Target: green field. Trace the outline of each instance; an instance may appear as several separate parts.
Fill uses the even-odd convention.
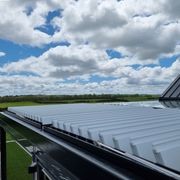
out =
[[[8,133],[6,133],[6,141],[8,141],[12,140],[12,136]]]
[[[32,176],[28,174],[27,168],[31,163],[31,156],[27,153],[13,140],[12,136],[8,133],[6,133],[6,138],[7,144],[6,142],[7,148],[7,180],[31,180],[32,178]]]
[[[28,174],[28,167],[31,163],[31,156],[24,151],[16,142],[11,142],[7,143],[7,180],[30,180],[32,179],[32,175]]]
[[[26,102],[6,102],[0,103],[0,107],[1,109],[6,108],[12,106],[26,106],[37,105],[40,103],[32,102],[28,102],[24,101]]]
[[[147,95],[131,94],[133,95],[125,94],[103,94],[99,95],[93,94],[88,94],[86,95],[39,95],[19,96],[10,96],[0,97],[0,110],[4,110],[11,106],[25,106],[36,105],[51,104],[55,104],[60,103],[58,104],[71,103],[94,103],[113,102],[123,102],[140,101],[157,100],[159,97],[159,95]]]

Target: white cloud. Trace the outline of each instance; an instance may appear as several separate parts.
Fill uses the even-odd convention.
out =
[[[33,73],[39,76],[44,77],[48,77],[62,79],[88,79],[92,75],[98,75],[102,77],[106,77],[111,76],[119,78],[119,77],[126,76],[130,72],[135,70],[129,65],[134,65],[132,64],[138,61],[134,61],[126,57],[121,59],[114,59],[110,60],[106,52],[98,49],[94,49],[88,45],[83,45],[81,46],[68,46],[70,47],[62,46],[58,46],[47,51],[39,57],[30,57],[26,59],[19,60],[19,61],[4,65],[4,67],[0,69],[1,72],[15,73],[28,72]]]
[[[159,58],[172,56],[180,53],[179,43],[180,39],[179,2],[176,0],[161,0],[157,1],[153,0],[146,1],[142,0],[126,0],[122,1],[112,0],[80,0],[76,1],[72,0],[43,0],[26,1],[22,0],[0,2],[0,38],[11,41],[15,43],[33,46],[42,46],[51,42],[59,42],[62,40],[68,40],[72,45],[68,47],[58,46],[50,49],[38,57],[31,57],[7,64],[0,68],[0,72],[6,75],[0,75],[0,94],[37,94],[41,93],[50,94],[72,94],[95,93],[161,93],[164,89],[176,76],[180,71],[180,59],[177,59],[171,66],[166,68],[159,65]],[[37,27],[46,25],[46,17],[48,12],[63,8],[62,17],[56,17],[52,19],[51,24],[59,29],[53,36],[51,36],[36,29]],[[120,59],[110,59],[105,51],[107,48],[116,50],[122,53],[123,57]],[[91,76],[98,76],[102,78],[113,78],[114,80],[95,82],[90,81]],[[32,8],[32,12],[27,16],[28,8]],[[131,66],[139,64],[139,68],[135,69]],[[149,64],[155,64],[155,67],[150,67]],[[35,74],[29,77],[28,73]],[[0,52],[0,56],[5,55]]]
[[[49,36],[34,29],[33,23],[31,22],[29,17],[23,12],[25,7],[21,6],[12,5],[10,1],[5,1],[7,2],[2,5],[0,5],[0,30],[1,28],[0,34],[0,38],[3,39],[9,40],[20,44],[39,45],[41,45],[41,43],[46,43],[50,40],[48,40]],[[41,24],[42,23],[42,19],[39,19],[39,23]]]
[[[147,67],[142,66],[136,69],[126,64],[121,63],[121,60],[117,59],[110,60],[104,51],[92,49],[89,45],[83,45],[85,46],[56,47],[49,50],[39,57],[32,57],[8,64],[1,68],[0,71],[8,74],[28,72],[38,75],[37,77],[24,75],[12,77],[12,76],[8,77],[6,82],[2,79],[2,84],[5,83],[13,85],[12,80],[17,84],[16,89],[24,88],[24,93],[40,93],[40,88],[45,94],[52,93],[66,93],[98,93],[143,93],[160,93],[177,75],[180,71],[180,59],[178,59],[171,65],[173,66],[167,68],[158,66],[154,67]],[[104,77],[113,77],[115,80],[108,81],[94,82],[89,81],[89,78],[93,75]],[[72,83],[66,83],[67,79],[75,81]],[[81,79],[83,83],[78,82]]]
[[[149,93],[156,94],[161,94],[167,86],[174,78],[176,75],[174,68],[170,68],[166,70],[155,69],[157,70],[153,71],[153,69],[145,69],[140,72],[133,73],[137,77],[131,76],[125,77],[110,81],[94,82],[86,82],[82,83],[78,82],[67,83],[59,80],[45,77],[21,76],[0,76],[0,95],[6,95],[39,94],[77,94],[94,93],[98,94],[105,93],[119,93],[117,94],[123,93],[127,94],[128,93],[132,94],[137,93],[141,93],[145,94]],[[150,72],[150,76],[145,75]],[[180,65],[179,61],[178,64],[175,65]]]
[[[7,54],[4,52],[0,52],[0,57],[5,56]]]
[[[22,44],[26,44],[32,46],[41,46],[45,44],[47,44],[51,42],[51,36],[36,29],[36,27],[42,26],[46,24],[46,17],[48,13],[48,12],[56,10],[63,7],[63,2],[62,0],[59,4],[57,0],[45,1],[38,0],[28,1],[17,0],[15,1],[7,0],[5,1],[0,1],[0,38],[3,39],[11,41],[15,43]],[[32,10],[31,14],[27,15],[27,12],[30,7]]]
[[[39,57],[30,57],[26,59],[23,59],[17,62],[13,62],[9,64],[4,65],[4,67],[0,69],[3,72],[15,73],[20,72],[29,72],[34,73],[40,76],[44,77],[61,78],[59,79],[70,78],[68,79],[75,78],[83,78],[90,75],[104,72],[105,73],[111,71],[113,71],[115,67],[111,66],[110,68],[110,65],[108,56],[105,51],[98,50],[92,48],[87,45],[82,45],[84,46],[72,46],[68,47],[64,46],[58,46],[54,48],[52,48],[48,51],[43,54]]]
[[[78,44],[88,42],[97,48],[117,48],[123,52],[142,60],[155,59],[164,54],[173,53],[180,38],[179,8],[179,4],[177,0],[169,1],[171,0],[162,0],[158,1],[152,0],[147,1],[141,0],[134,1],[134,0],[119,1],[115,0],[81,0],[77,1],[71,0],[66,0],[59,1],[55,0],[47,1],[49,0],[42,1],[38,0],[34,1],[26,1],[18,0],[16,1],[6,1],[6,3],[1,3],[0,8],[0,26],[1,30],[0,34],[0,38],[9,40],[21,44],[26,44],[34,46],[40,46],[55,41],[57,42],[61,40],[66,39],[73,43]],[[52,37],[47,34],[35,29],[36,27],[44,25],[46,22],[46,17],[49,11],[52,11],[56,9],[63,9],[62,18],[55,18],[52,22],[53,25],[58,27],[62,30]],[[25,13],[28,7],[32,7],[32,12],[28,17]]]
[[[163,12],[163,13],[168,14],[166,15],[170,17],[168,18],[172,18],[174,21],[174,19],[178,19],[179,21],[180,15],[180,10],[179,12],[180,6],[180,1],[176,0],[164,0],[160,3],[162,3],[161,5]]]
[[[147,1],[139,0],[135,1],[133,0],[119,1],[114,0],[110,1],[106,0],[100,0],[96,1],[88,0],[86,1],[80,0],[75,3],[70,4],[63,12],[63,18],[60,19],[56,18],[55,24],[61,28],[60,32],[56,33],[55,38],[63,37],[76,44],[87,42],[97,48],[115,48],[124,53],[143,61],[148,60],[157,61],[158,58],[169,53],[173,53],[180,38],[180,20],[172,21],[170,14],[173,16],[173,9],[175,10],[178,8],[174,5],[170,5],[172,11],[166,12],[165,9],[167,4],[172,4],[168,1],[160,1],[158,2],[153,0]]]

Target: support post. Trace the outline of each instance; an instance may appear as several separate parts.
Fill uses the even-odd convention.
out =
[[[7,171],[6,167],[7,169],[6,164],[6,134],[5,130],[1,127],[0,128],[0,162],[1,168],[0,166],[1,170],[1,180],[7,180],[7,176],[6,169]]]

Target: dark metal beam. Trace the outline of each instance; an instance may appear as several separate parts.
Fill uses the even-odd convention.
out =
[[[2,180],[6,180],[7,178],[6,163],[6,134],[5,130],[1,127],[0,128],[0,148],[1,156],[0,155],[1,162],[1,178]]]

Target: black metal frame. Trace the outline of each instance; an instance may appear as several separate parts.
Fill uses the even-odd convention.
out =
[[[1,166],[1,175],[0,173],[1,178],[0,179],[5,180],[7,179],[6,174],[6,134],[5,130],[1,127],[0,128],[0,154],[1,154],[0,158],[1,162],[0,160]]]
[[[141,161],[138,161],[128,156],[122,152],[116,152],[112,150],[106,148],[90,140],[85,139],[69,133],[55,129],[50,126],[43,126],[40,128],[38,128],[42,126],[31,126],[34,124],[27,124],[25,120],[13,114],[7,113],[3,114],[14,120],[5,119],[3,124],[0,124],[0,126],[3,126],[7,131],[9,126],[19,132],[31,142],[37,149],[33,154],[33,161],[37,163],[38,171],[40,180],[43,167],[50,178],[54,180],[62,178],[77,179],[121,179],[175,179],[179,176],[178,172],[174,171],[169,171],[162,168],[156,168],[159,166],[149,166],[148,162],[146,164]]]
[[[164,92],[159,99],[161,101],[180,101],[180,91],[179,93],[176,97],[172,97],[172,96],[176,90],[180,87],[180,84],[178,84],[178,85],[172,92],[169,96],[166,96],[169,91],[174,87],[175,84],[176,86],[176,83],[180,83],[180,74],[179,74],[176,79],[172,82]]]
[[[171,97],[167,98],[169,97],[161,97],[160,96],[159,101],[180,101],[180,98],[179,97],[175,98]]]
[[[171,108],[180,108],[180,98],[179,100],[175,100],[174,101],[172,100],[171,100],[167,99],[169,100],[164,99],[159,101],[164,107]]]
[[[135,177],[139,177],[149,179],[157,178],[160,179],[171,179],[171,177],[166,174],[159,172],[156,168],[158,167],[153,168],[152,166],[151,168],[142,163],[135,160],[136,159],[131,159],[131,157],[126,156],[124,152],[119,153],[119,152],[112,149],[103,148],[103,146],[99,145],[95,142],[77,136],[54,128],[50,126],[44,126],[44,131],[49,133],[55,136],[65,140],[66,142],[70,142],[73,144],[77,145],[83,149],[83,151],[87,151],[93,155],[91,156],[96,156],[99,158],[101,158],[108,163],[111,167],[116,167],[114,168],[118,170],[118,172],[122,172],[129,173],[130,177],[132,174],[134,177],[132,178],[136,179]],[[175,173],[179,174],[179,172],[169,169],[171,171]],[[157,165],[162,167],[167,169],[167,168],[160,165]]]

